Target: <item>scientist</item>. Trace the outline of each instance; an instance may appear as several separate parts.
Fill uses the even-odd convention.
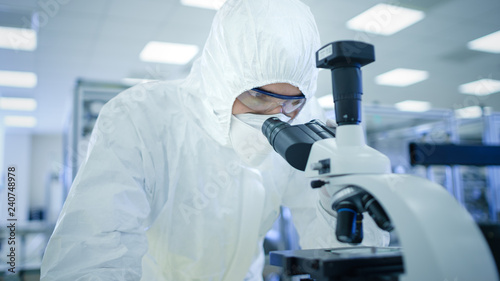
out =
[[[217,13],[201,57],[194,64],[189,76],[183,80],[143,84],[127,90],[108,102],[102,110],[92,135],[87,156],[76,177],[44,256],[40,278],[45,281],[68,280],[164,280],[173,281],[196,280],[261,280],[264,258],[262,246],[264,236],[278,216],[280,204],[289,207],[299,234],[301,247],[305,248],[342,246],[335,239],[335,217],[325,211],[318,202],[319,195],[311,188],[303,173],[293,169],[272,149],[260,132],[260,125],[271,115],[295,122],[305,121],[322,114],[314,98],[318,71],[315,67],[315,52],[321,47],[314,19],[307,6],[296,0],[229,0]],[[364,244],[382,246],[388,244],[388,234],[378,230],[366,215]]]

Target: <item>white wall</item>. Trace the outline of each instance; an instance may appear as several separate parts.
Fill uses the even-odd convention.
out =
[[[63,166],[63,161],[62,150],[63,142],[62,135],[33,135],[32,138],[31,163],[30,190],[30,208],[41,208],[45,207],[48,194],[47,195],[50,174],[53,173],[58,176]],[[54,187],[54,192],[57,192],[57,187]]]
[[[6,170],[9,165],[16,165],[16,214],[19,221],[26,221],[29,217],[29,210],[35,208],[45,208],[48,201],[56,205],[51,210],[47,210],[46,216],[49,216],[50,221],[55,221],[58,215],[58,211],[62,205],[62,189],[61,184],[57,180],[51,182],[49,177],[51,173],[58,175],[63,167],[62,145],[63,145],[62,135],[33,135],[29,133],[11,134],[4,135],[0,130],[0,169],[2,184],[4,186],[6,177]],[[1,206],[6,206],[7,201],[7,188],[0,189]],[[0,218],[7,217],[6,208],[0,208]],[[50,190],[53,194],[46,194]]]

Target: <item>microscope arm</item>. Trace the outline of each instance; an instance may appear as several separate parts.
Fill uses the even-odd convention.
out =
[[[401,281],[440,280],[488,280],[498,280],[496,268],[489,249],[479,229],[467,211],[450,196],[444,188],[425,179],[409,175],[386,174],[382,175],[362,175],[358,174],[334,177],[329,178],[329,183],[325,188],[336,190],[349,186],[357,186],[369,192],[384,207],[397,231],[403,250],[403,256],[405,267],[405,274]]]

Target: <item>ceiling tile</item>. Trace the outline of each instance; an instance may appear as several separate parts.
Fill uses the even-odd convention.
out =
[[[99,29],[99,35],[98,39],[102,40],[106,39],[111,40],[134,41],[145,41],[152,36],[153,30],[157,28],[157,23],[149,21],[139,20],[131,20],[125,17],[110,16],[105,19]]]
[[[71,98],[76,79],[82,78],[116,81],[126,76],[149,78],[170,79],[181,78],[188,74],[191,65],[177,66],[141,62],[137,56],[148,41],[155,40],[197,44],[202,47],[208,35],[215,11],[184,6],[177,0],[73,0],[50,11],[37,0],[0,0],[0,9],[23,10],[36,10],[47,15],[45,24],[40,27],[37,51],[30,53],[14,53],[0,49],[0,60],[4,66],[18,70],[34,69],[39,76],[39,85],[34,90],[0,87],[0,95],[36,96],[40,103],[37,112],[40,130],[54,130],[60,132],[70,110]],[[407,99],[430,101],[434,107],[451,108],[477,102],[486,102],[500,112],[500,94],[494,94],[481,101],[459,94],[457,90],[458,85],[483,77],[500,79],[500,56],[467,50],[466,42],[500,29],[500,0],[399,0],[400,5],[423,10],[426,14],[425,19],[391,36],[376,36],[346,29],[346,21],[380,2],[369,0],[346,1],[342,0],[305,0],[316,19],[323,44],[339,40],[359,40],[374,44],[377,61],[363,68],[364,100],[365,104],[376,102],[382,105],[389,105]],[[397,67],[405,67],[430,71],[430,79],[405,88],[383,87],[374,83],[374,76]],[[321,71],[319,76],[318,95],[331,94],[331,77],[329,71]]]
[[[100,29],[102,24],[102,20],[101,20],[104,16],[95,14],[80,12],[81,11],[62,10],[54,16],[49,18],[44,25],[40,24],[40,31],[43,32],[44,30],[60,32],[72,32],[78,34],[93,34]]]
[[[4,70],[23,71],[34,71],[35,54],[32,52],[11,50],[5,49],[0,49],[0,69]]]
[[[106,14],[108,10],[111,0],[69,0],[67,4],[61,5],[61,10],[77,12],[82,13],[86,13],[100,16]]]
[[[37,52],[40,51],[40,55],[43,55],[47,52],[61,53],[65,53],[71,50],[76,49],[87,49],[91,47],[95,40],[97,33],[84,33],[72,32],[68,30],[66,31],[43,30],[39,34],[38,39],[38,43]]]
[[[118,0],[112,1],[108,11],[108,17],[123,17],[127,19],[132,22],[136,20],[142,21],[146,21],[158,23],[164,21],[169,18],[171,14],[175,7],[180,5],[177,0],[154,1]]]

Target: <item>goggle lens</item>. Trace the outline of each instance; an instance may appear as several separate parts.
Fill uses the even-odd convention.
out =
[[[290,96],[280,95],[264,91],[260,89],[253,89],[244,92],[244,93],[237,97],[244,105],[259,113],[265,113],[270,111],[274,109],[279,106],[283,107],[282,108],[282,112],[286,115],[293,118],[298,112],[304,104],[306,100],[305,95],[294,96]]]

